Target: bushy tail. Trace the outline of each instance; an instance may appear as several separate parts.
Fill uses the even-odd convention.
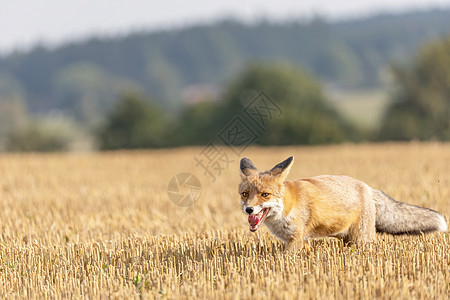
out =
[[[376,228],[377,232],[382,232],[396,235],[399,234],[417,234],[435,231],[447,231],[447,225],[442,215],[435,211],[430,209],[404,203],[395,200],[383,192],[378,190],[373,190],[374,199],[376,203]]]

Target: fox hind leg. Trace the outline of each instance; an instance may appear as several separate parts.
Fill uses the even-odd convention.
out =
[[[372,201],[372,197],[370,189],[367,187],[365,187],[362,192],[362,204],[361,213],[359,218],[355,224],[351,225],[349,229],[348,234],[344,239],[344,242],[351,243],[355,243],[359,245],[370,242],[374,241],[376,238],[376,231],[375,227],[376,215],[376,210],[374,201]]]

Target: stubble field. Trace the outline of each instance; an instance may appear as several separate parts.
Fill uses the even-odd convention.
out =
[[[183,148],[181,149],[91,154],[1,154],[0,162],[0,296],[11,298],[161,298],[288,299],[297,298],[324,299],[339,298],[374,299],[448,299],[450,288],[450,239],[448,233],[437,233],[421,236],[400,236],[378,235],[378,241],[366,248],[345,247],[340,240],[331,238],[308,241],[309,247],[301,252],[284,254],[281,245],[264,227],[255,234],[249,233],[247,218],[242,212],[237,194],[239,157],[226,148],[222,149],[232,161],[213,182],[194,161],[203,148]],[[409,144],[349,145],[314,147],[250,148],[242,154],[248,157],[261,169],[267,169],[291,155],[296,157],[288,179],[325,174],[344,174],[363,180],[373,187],[383,190],[398,200],[438,210],[449,223],[450,207],[450,144]],[[195,204],[186,208],[175,205],[169,198],[167,188],[172,176],[185,172],[195,174],[201,182],[201,196]]]

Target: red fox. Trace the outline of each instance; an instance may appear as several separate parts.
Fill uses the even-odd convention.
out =
[[[284,242],[287,249],[298,247],[303,247],[305,239],[312,237],[322,237],[329,236],[342,238],[345,243],[355,243],[360,244],[373,241],[376,237],[376,232],[382,232],[392,234],[417,234],[435,231],[447,231],[447,225],[442,215],[433,210],[400,202],[395,200],[383,192],[370,187],[365,183],[347,176],[325,175],[291,181],[285,181],[294,160],[291,156],[268,171],[260,172],[248,158],[243,158],[240,163],[240,168],[242,181],[239,186],[243,210],[248,216],[250,231],[256,232],[263,222],[275,236]]]

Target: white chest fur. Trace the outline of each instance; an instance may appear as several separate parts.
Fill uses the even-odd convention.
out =
[[[285,243],[288,243],[291,239],[295,231],[295,226],[294,226],[292,221],[292,217],[289,215],[285,217],[281,215],[274,215],[276,216],[271,216],[266,218],[264,222],[271,232],[274,235]]]

